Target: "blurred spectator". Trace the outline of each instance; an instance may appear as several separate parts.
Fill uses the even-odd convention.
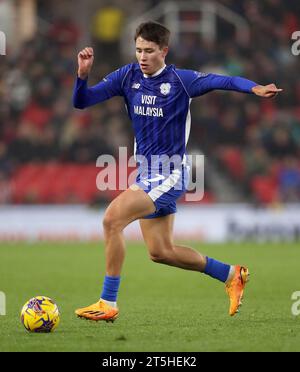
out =
[[[31,127],[28,125],[23,125],[18,128],[15,138],[10,142],[8,149],[9,156],[15,165],[16,166],[20,164],[28,162],[33,160],[36,153],[35,143],[36,137],[36,132],[35,128]]]
[[[10,160],[6,144],[4,142],[0,142],[0,173],[5,177],[7,177],[11,175],[13,168],[13,167]]]
[[[0,170],[0,205],[3,204],[8,204],[10,201],[11,203],[12,186],[10,180]]]
[[[271,156],[276,157],[283,158],[290,155],[292,156],[296,156],[298,151],[297,147],[290,134],[286,129],[282,128],[278,127],[280,128],[276,128],[266,142],[266,147],[268,152]]]
[[[50,126],[48,126],[43,130],[43,135],[38,137],[38,140],[35,146],[34,155],[34,160],[37,161],[43,162],[52,161],[57,159],[59,154],[59,148],[57,140],[54,129]]]
[[[217,131],[217,136],[216,140],[219,145],[235,145],[239,146],[243,145],[244,141],[244,137],[245,133],[238,112],[235,108],[227,110],[222,116],[222,120],[220,122],[220,126]]]
[[[64,16],[57,19],[51,26],[48,32],[49,38],[53,40],[58,44],[60,48],[64,48],[69,46],[76,47],[79,39],[80,34],[79,29],[75,23],[74,23],[70,17]]]
[[[250,182],[253,177],[259,175],[265,175],[268,173],[270,165],[270,158],[267,153],[264,147],[258,144],[256,146],[251,148],[247,147],[244,153],[244,156],[246,172],[247,181]]]
[[[67,152],[66,160],[71,161],[78,163],[96,163],[96,159],[103,154],[112,154],[111,139],[108,145],[107,141],[100,137],[101,136],[96,137],[90,127],[85,127],[81,126],[77,133],[76,138],[71,144],[68,149]]]
[[[300,167],[299,163],[296,158],[291,157],[287,157],[284,162],[283,166],[279,174],[279,187],[280,197],[283,202],[300,202]]]
[[[20,69],[16,69],[9,71],[6,77],[6,92],[7,98],[6,98],[9,103],[11,110],[16,111],[14,112],[19,112],[24,109],[29,100],[31,93],[31,88],[30,83],[24,72]]]

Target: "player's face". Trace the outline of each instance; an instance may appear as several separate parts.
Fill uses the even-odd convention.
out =
[[[146,40],[139,36],[136,41],[136,56],[141,69],[144,74],[151,75],[153,74],[163,67],[165,63],[165,58],[168,52],[168,47],[159,48],[159,45],[154,42]]]

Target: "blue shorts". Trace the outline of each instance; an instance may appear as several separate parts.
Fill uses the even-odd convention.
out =
[[[150,178],[149,174],[147,179],[147,177],[137,177],[136,184],[146,192],[150,197],[154,203],[156,208],[155,212],[142,218],[149,219],[161,217],[171,214],[176,213],[177,209],[176,204],[176,200],[183,195],[186,191],[187,184],[189,176],[189,167],[184,166],[180,169],[174,169],[169,176],[165,176],[158,174],[154,177]]]

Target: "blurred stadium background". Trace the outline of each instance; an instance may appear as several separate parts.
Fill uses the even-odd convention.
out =
[[[188,148],[190,154],[205,154],[205,195],[200,203],[180,203],[176,225],[177,237],[193,238],[203,241],[250,240],[300,240],[300,57],[292,54],[292,33],[300,28],[300,1],[267,0],[263,1],[240,0],[194,1],[72,0],[0,0],[0,30],[6,34],[6,55],[0,57],[0,239],[7,241],[25,239],[101,239],[102,235],[100,219],[105,208],[118,192],[97,190],[95,179],[100,170],[96,166],[96,158],[102,154],[111,154],[117,157],[120,145],[127,147],[129,156],[133,153],[133,133],[121,99],[117,98],[83,111],[72,108],[72,91],[76,72],[78,51],[88,45],[95,47],[95,62],[89,84],[96,83],[118,66],[134,60],[133,29],[143,20],[150,19],[164,22],[172,30],[172,49],[166,61],[180,67],[229,75],[241,75],[262,84],[275,82],[285,92],[274,99],[268,100],[242,94],[214,92],[194,101],[192,105],[192,128]],[[137,224],[133,224],[127,232],[132,239],[140,237]]]

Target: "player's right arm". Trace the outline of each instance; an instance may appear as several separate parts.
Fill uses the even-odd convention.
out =
[[[87,82],[94,60],[93,48],[86,47],[78,53],[78,74],[73,93],[73,104],[75,108],[83,109],[104,101],[114,96],[122,96],[123,94],[122,84],[128,71],[128,66],[125,66],[115,71],[110,74],[95,86],[89,87]]]

